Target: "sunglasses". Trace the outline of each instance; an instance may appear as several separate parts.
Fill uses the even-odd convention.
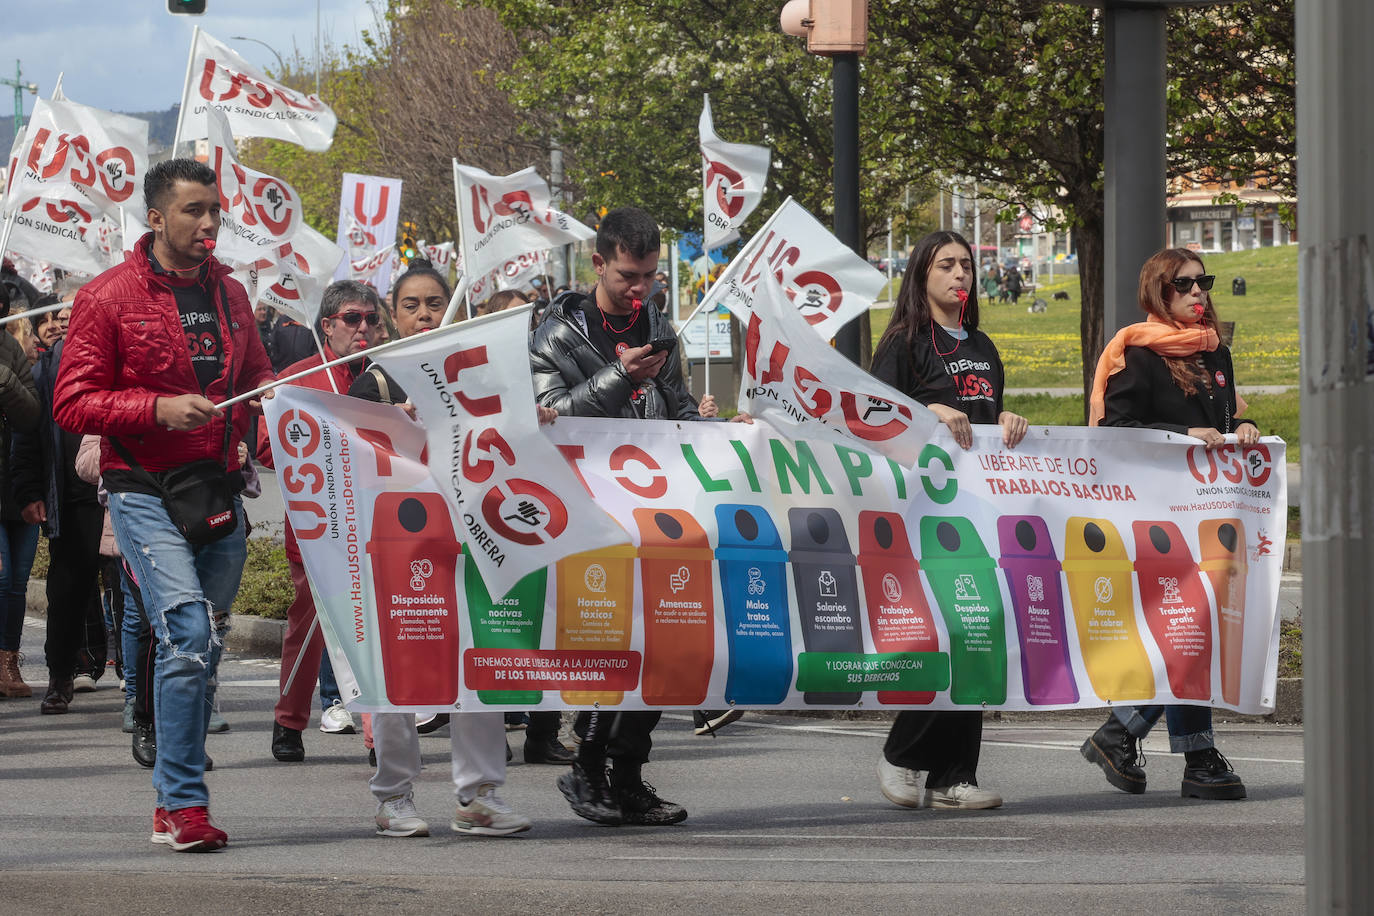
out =
[[[1216,279],[1215,275],[1205,275],[1198,277],[1177,277],[1169,281],[1175,290],[1181,294],[1187,294],[1192,288],[1195,282],[1202,291],[1210,291]]]
[[[347,326],[351,328],[358,328],[365,319],[369,327],[377,327],[381,322],[381,317],[380,313],[374,311],[369,313],[351,312],[338,314],[333,317],[341,321]]]

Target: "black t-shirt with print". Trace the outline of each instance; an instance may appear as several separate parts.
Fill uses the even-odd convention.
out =
[[[958,340],[938,324],[916,335],[909,350],[899,342],[882,347],[870,370],[874,376],[926,405],[938,403],[960,410],[975,424],[996,424],[1003,408],[1004,372],[998,351],[989,338],[979,330],[970,331],[966,339]]]
[[[594,294],[583,300],[582,307],[589,338],[604,358],[609,361],[618,360],[623,350],[645,346],[649,341],[649,321],[642,309],[633,313],[633,316],[619,315],[605,315],[597,305]],[[639,417],[643,417],[646,398],[645,390],[642,384],[631,396],[631,405]]]
[[[208,269],[202,268],[197,278],[185,279],[166,272],[149,252],[149,256],[153,269],[162,275],[173,292],[194,371],[202,392],[221,374],[223,351],[221,329],[212,291],[206,287]]]

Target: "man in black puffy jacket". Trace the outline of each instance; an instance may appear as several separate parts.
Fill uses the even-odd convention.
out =
[[[611,211],[601,220],[593,261],[599,280],[590,295],[569,291],[554,299],[531,342],[531,364],[537,403],[566,416],[685,420],[700,419],[697,401],[687,391],[675,350],[654,352],[650,342],[675,336],[673,328],[657,309],[646,302],[657,271],[660,237],[658,225],[644,210],[626,207]],[[659,711],[593,712],[579,712],[574,730],[583,737],[573,769],[559,777],[558,785],[577,815],[601,824],[674,824],[688,817],[684,807],[661,799],[640,775],[652,744],[651,733],[661,715]],[[607,774],[607,757],[615,764]]]

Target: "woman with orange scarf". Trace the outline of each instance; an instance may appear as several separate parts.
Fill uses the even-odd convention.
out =
[[[1148,320],[1123,328],[1106,347],[1097,366],[1090,402],[1091,425],[1146,427],[1180,433],[1201,440],[1209,450],[1223,444],[1232,433],[1241,444],[1254,444],[1260,437],[1256,424],[1238,417],[1247,407],[1236,391],[1230,351],[1218,341],[1216,312],[1208,293],[1216,278],[1206,274],[1202,260],[1194,252],[1176,247],[1156,253],[1142,266],[1138,301]],[[1119,706],[1081,748],[1084,758],[1100,766],[1110,784],[1133,795],[1145,792],[1144,756],[1138,745],[1162,715],[1166,718],[1172,752],[1186,754],[1181,796],[1208,799],[1240,799],[1246,796],[1245,786],[1215,746],[1210,707],[1157,705],[1142,707]]]

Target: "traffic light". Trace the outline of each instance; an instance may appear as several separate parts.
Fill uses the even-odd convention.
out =
[[[830,55],[846,53],[866,53],[868,0],[788,0],[780,15],[782,30],[788,34],[806,38],[808,52],[819,55]]]
[[[416,239],[418,232],[418,226],[412,221],[404,221],[402,225],[402,234],[399,255],[402,264],[408,266],[410,262],[419,256],[419,248]]]
[[[206,13],[207,7],[207,0],[167,0],[167,9],[169,13],[177,15],[202,15]]]

